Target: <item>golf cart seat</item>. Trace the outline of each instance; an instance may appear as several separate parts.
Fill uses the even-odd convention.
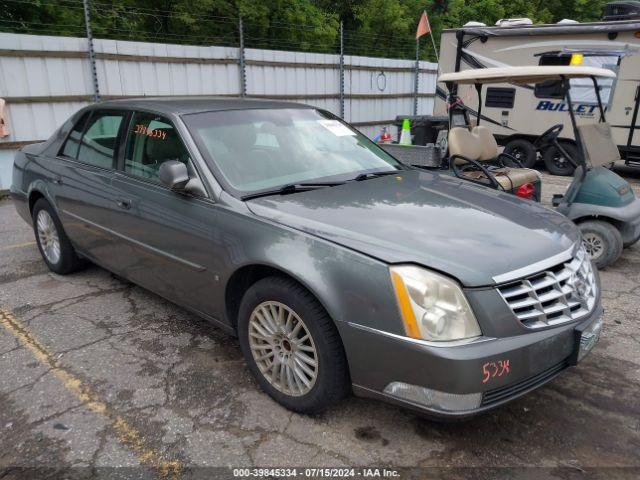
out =
[[[497,181],[504,190],[510,191],[528,183],[533,183],[540,179],[538,172],[532,169],[524,168],[514,168],[501,166],[500,156],[497,143],[489,128],[482,126],[475,126],[471,131],[463,127],[455,127],[450,130],[448,136],[449,156],[457,166],[473,163],[468,160],[499,166],[499,168],[491,168],[491,172]],[[459,173],[470,180],[487,180],[483,172],[476,170],[467,170]]]

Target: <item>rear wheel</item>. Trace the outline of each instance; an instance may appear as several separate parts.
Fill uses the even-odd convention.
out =
[[[614,263],[620,257],[623,247],[622,237],[619,231],[611,224],[607,222],[598,220],[589,220],[577,224],[582,233],[583,241],[588,254],[598,268],[604,268]]]
[[[572,175],[575,169],[573,165],[561,151],[557,147],[553,146],[548,147],[543,154],[543,160],[547,169],[551,174],[556,175],[565,176]],[[564,150],[575,160],[577,159],[577,148],[572,143],[562,142],[561,145]]]
[[[313,414],[332,406],[348,392],[349,380],[346,359],[340,338],[333,322],[313,295],[294,281],[279,277],[269,277],[256,282],[246,293],[241,303],[238,322],[238,331],[241,349],[251,371],[263,390],[279,403],[289,409],[300,413]]]
[[[51,271],[60,274],[67,274],[82,268],[85,264],[77,255],[67,236],[57,215],[47,200],[40,198],[35,204],[32,212],[33,226],[37,244],[43,259]]]
[[[521,162],[523,168],[533,168],[537,159],[537,154],[536,149],[532,143],[525,139],[514,139],[507,143],[504,149],[504,152],[512,156]],[[518,167],[518,165],[513,165],[513,167]]]

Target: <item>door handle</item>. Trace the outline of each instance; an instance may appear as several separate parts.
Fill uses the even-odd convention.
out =
[[[62,185],[63,181],[61,176],[57,176],[52,179],[52,182],[57,185]]]
[[[116,202],[119,207],[127,210],[131,208],[132,203],[131,200],[127,199],[118,199]]]

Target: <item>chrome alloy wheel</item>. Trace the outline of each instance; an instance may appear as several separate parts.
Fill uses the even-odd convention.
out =
[[[318,373],[318,355],[315,345],[308,328],[299,316],[289,307],[279,302],[273,301],[267,301],[258,305],[250,315],[248,328],[249,344],[253,358],[264,377],[272,386],[282,393],[293,396],[301,396],[307,394],[313,387],[316,381]]]
[[[604,242],[602,238],[598,235],[592,232],[588,232],[583,235],[583,242],[586,250],[588,254],[592,261],[597,261],[604,253]]]
[[[50,214],[45,210],[43,209],[38,212],[36,223],[37,227],[38,239],[45,257],[50,263],[55,265],[59,262],[61,253],[61,248],[59,236],[54,222]]]

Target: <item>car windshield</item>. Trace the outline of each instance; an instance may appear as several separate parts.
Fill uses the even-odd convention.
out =
[[[304,108],[285,109],[262,109],[219,111],[185,115],[184,120],[204,156],[232,189],[241,194],[272,190],[286,185],[316,182],[340,182],[350,180],[364,173],[372,173],[402,169],[402,165],[366,137],[325,112]]]

